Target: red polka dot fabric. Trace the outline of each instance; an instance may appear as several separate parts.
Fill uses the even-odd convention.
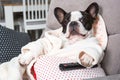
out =
[[[61,71],[59,68],[59,64],[61,63],[65,63],[72,62],[74,61],[68,58],[64,57],[60,58],[62,57],[48,56],[41,56],[43,57],[39,57],[39,58],[36,63],[35,62],[34,68],[36,75],[37,80],[79,80],[86,79],[90,78],[101,77],[105,76],[105,74],[102,68],[98,67],[90,69],[80,69],[65,71]]]

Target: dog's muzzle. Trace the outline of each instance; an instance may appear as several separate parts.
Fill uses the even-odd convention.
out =
[[[78,24],[76,21],[72,21],[69,25],[70,27],[74,27],[79,25]]]
[[[72,21],[69,25],[69,31],[71,35],[75,35],[79,34],[79,26],[77,22],[76,21]]]
[[[79,22],[73,21],[69,24],[69,33],[70,35],[68,36],[80,35],[78,36],[83,36],[84,38],[85,35],[80,33],[79,27],[80,27],[78,23]]]

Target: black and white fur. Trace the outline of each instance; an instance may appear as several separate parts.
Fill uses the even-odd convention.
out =
[[[79,37],[83,39],[84,38],[91,37],[92,35],[92,25],[98,13],[99,9],[99,7],[97,3],[93,3],[84,11],[73,11],[68,13],[62,9],[58,7],[54,9],[56,10],[54,12],[55,16],[59,22],[62,26],[63,28],[63,32],[68,38],[72,38],[72,37],[77,35],[78,37],[79,39]]]

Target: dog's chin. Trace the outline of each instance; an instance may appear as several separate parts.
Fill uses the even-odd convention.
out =
[[[69,33],[69,34],[68,38],[71,39],[75,39],[77,38],[80,39],[78,38],[82,39],[86,38],[87,34],[88,33],[84,34],[80,33],[81,32],[72,31],[70,32]]]

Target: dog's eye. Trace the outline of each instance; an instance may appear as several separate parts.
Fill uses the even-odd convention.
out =
[[[66,18],[65,21],[68,21]]]
[[[83,22],[83,19],[81,18],[78,20],[81,22]]]
[[[65,19],[64,22],[67,23],[68,21],[69,20]]]

